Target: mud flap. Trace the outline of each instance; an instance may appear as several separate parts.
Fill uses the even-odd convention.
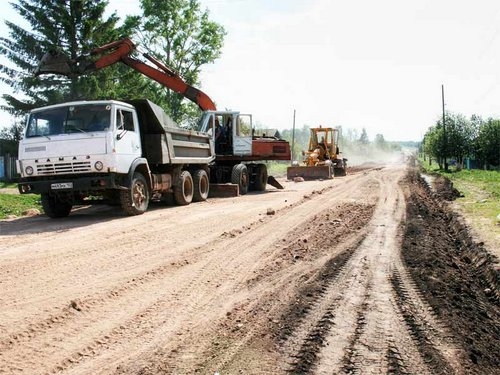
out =
[[[272,176],[268,176],[267,183],[268,184],[278,189],[284,189],[284,187]]]
[[[209,194],[209,198],[219,197],[217,198],[225,197],[237,197],[239,194],[239,186],[236,184],[232,184],[228,183],[224,184],[218,183],[210,183]]]

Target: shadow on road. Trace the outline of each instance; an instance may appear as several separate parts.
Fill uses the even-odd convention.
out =
[[[122,211],[120,206],[97,205],[91,206],[75,206],[68,217],[55,219],[52,219],[43,214],[27,217],[22,217],[11,220],[6,220],[0,221],[0,236],[54,232],[61,232],[76,228],[117,220],[122,220],[133,219],[133,216],[125,216]],[[167,209],[169,206],[159,203],[150,203],[149,212],[161,209]]]

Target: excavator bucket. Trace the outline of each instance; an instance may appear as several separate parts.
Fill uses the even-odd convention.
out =
[[[320,166],[292,166],[287,168],[287,180],[293,180],[297,177],[301,177],[305,180],[329,179],[333,178],[332,171],[332,167],[329,165],[322,165]]]
[[[57,74],[61,75],[70,76],[76,73],[74,70],[74,64],[64,53],[54,50],[52,50],[44,54],[34,72],[36,76],[43,74]]]

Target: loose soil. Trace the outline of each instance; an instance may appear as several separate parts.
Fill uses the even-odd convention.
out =
[[[183,207],[155,206],[142,216],[124,217],[117,208],[102,207],[78,208],[67,218],[55,221],[43,216],[0,221],[0,374],[367,374],[500,374],[500,276],[497,260],[483,245],[474,241],[460,218],[443,198],[452,192],[433,192],[412,166],[393,165],[367,165],[351,170],[348,176],[325,181],[295,182],[279,180],[286,188],[232,198],[217,198]]]

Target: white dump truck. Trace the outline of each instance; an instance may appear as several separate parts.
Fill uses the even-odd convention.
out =
[[[207,133],[179,128],[166,114],[163,109],[148,100],[117,101],[111,100],[69,102],[36,109],[29,114],[24,136],[19,145],[18,172],[21,176],[18,185],[21,194],[40,194],[44,211],[51,218],[67,217],[74,205],[102,203],[120,204],[126,215],[138,215],[146,211],[151,200],[173,199],[178,205],[186,205],[194,201],[206,200],[209,193],[209,167],[215,159],[215,149],[213,140]]]

